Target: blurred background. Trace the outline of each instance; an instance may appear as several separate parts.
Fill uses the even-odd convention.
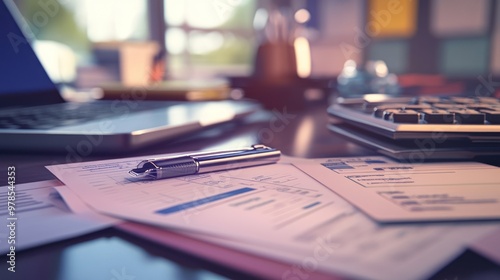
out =
[[[297,65],[303,67],[300,77],[334,78],[338,76],[348,59],[359,65],[365,65],[367,61],[383,60],[390,72],[399,76],[404,86],[425,82],[431,83],[437,80],[427,79],[423,80],[407,74],[424,74],[471,82],[470,87],[500,76],[500,0],[419,0],[299,0],[283,1],[261,0],[110,0],[106,1],[92,0],[16,0],[17,4],[33,32],[33,37],[38,41],[37,50],[54,80],[82,87],[91,87],[109,79],[117,79],[108,69],[102,66],[106,60],[96,50],[115,42],[152,42],[157,45],[156,54],[164,52],[165,78],[240,76],[251,75],[254,70],[258,46],[264,41],[272,41],[280,32],[285,33],[286,41],[306,52],[305,61],[297,56]],[[65,47],[74,54],[74,62],[67,57],[54,64],[47,57],[60,55]],[[306,43],[293,44],[297,38],[304,38]]]

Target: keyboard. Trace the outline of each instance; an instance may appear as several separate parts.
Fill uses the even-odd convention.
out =
[[[463,140],[480,143],[500,143],[500,99],[493,97],[465,97],[461,96],[427,97],[390,97],[378,94],[368,95],[361,99],[340,99],[328,108],[328,112],[332,125],[340,121],[357,129],[395,140],[428,139]]]

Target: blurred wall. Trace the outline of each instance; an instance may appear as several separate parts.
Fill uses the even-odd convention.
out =
[[[476,77],[480,75],[489,75],[500,76],[500,0],[422,0],[418,1],[406,0],[312,0],[313,5],[309,5],[313,16],[319,19],[314,24],[320,33],[312,41],[313,75],[329,76],[338,74],[345,60],[353,59],[359,63],[375,59],[383,59],[388,65],[390,71],[398,74],[409,73],[443,74],[449,77]]]

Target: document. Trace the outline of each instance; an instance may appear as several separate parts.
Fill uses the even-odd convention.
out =
[[[13,221],[13,231],[6,225],[0,227],[0,253],[9,252],[10,246],[14,246],[16,250],[21,250],[48,243],[62,240],[105,228],[120,221],[110,217],[97,214],[84,205],[79,208],[79,215],[75,214],[70,211],[64,202],[53,188],[63,186],[59,181],[55,180],[16,185],[16,192],[12,212],[11,216],[7,206],[7,187],[0,188],[0,204],[3,209],[0,209],[0,219],[5,222]],[[9,237],[13,238],[15,242],[8,243]],[[69,192],[68,196],[73,195]]]
[[[326,212],[331,217],[355,210],[350,204],[337,197],[333,197],[331,192],[294,167],[288,164],[278,164],[188,176],[152,181],[139,180],[130,176],[127,172],[136,166],[140,159],[135,159],[52,166],[47,167],[85,202],[98,211],[118,217],[197,232],[200,231],[214,235],[227,237],[226,231],[238,230],[238,236],[252,240],[272,229],[290,238],[297,227],[302,227],[306,221],[320,221]],[[269,240],[272,245],[282,240]]]
[[[484,164],[473,162],[407,164],[395,162],[385,157],[362,157],[360,158],[340,158],[305,160],[295,163],[296,166],[356,206],[370,216],[380,222],[440,221],[467,220],[500,220],[500,168]]]
[[[131,178],[127,173],[139,163],[142,158],[123,159],[52,166],[46,167],[66,184],[79,198],[99,212],[131,220],[196,234],[206,240],[254,254],[290,263],[290,269],[282,273],[285,279],[318,271],[355,277],[382,279],[416,279],[428,277],[464,250],[467,244],[496,229],[498,224],[479,223],[457,224],[379,225],[343,199],[291,164],[284,163],[153,181],[142,181]]]

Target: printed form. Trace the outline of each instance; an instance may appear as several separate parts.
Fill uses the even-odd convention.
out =
[[[485,220],[500,219],[500,168],[475,162],[459,162],[414,164],[398,163],[384,157],[365,157],[353,158],[339,158],[304,160],[296,163],[295,165],[341,196],[361,209],[373,218],[381,222],[438,221],[463,220]]]
[[[191,233],[203,234],[204,238],[230,247],[289,262],[302,272],[316,270],[349,276],[382,279],[399,279],[403,274],[405,279],[415,279],[429,276],[464,250],[467,244],[494,230],[497,226],[490,224],[447,224],[381,225],[375,222],[330,190],[293,165],[284,163],[153,181],[141,181],[130,177],[127,172],[136,166],[142,158],[133,158],[52,166],[46,167],[84,201],[98,211],[118,217]]]
[[[119,222],[119,221],[108,216],[100,215],[89,209],[82,206],[78,209],[71,208],[73,214],[64,202],[53,189],[60,187],[64,189],[62,184],[56,180],[52,180],[16,185],[16,191],[15,210],[18,221],[16,231],[17,234],[15,243],[9,244],[7,241],[9,236],[8,227],[2,226],[0,232],[0,253],[8,252],[10,246],[14,245],[18,250],[22,250],[44,244],[70,238],[87,233],[103,229]],[[0,205],[5,205],[5,209],[0,209],[0,219],[6,221],[8,216],[6,187],[0,187],[4,191],[0,192]]]

